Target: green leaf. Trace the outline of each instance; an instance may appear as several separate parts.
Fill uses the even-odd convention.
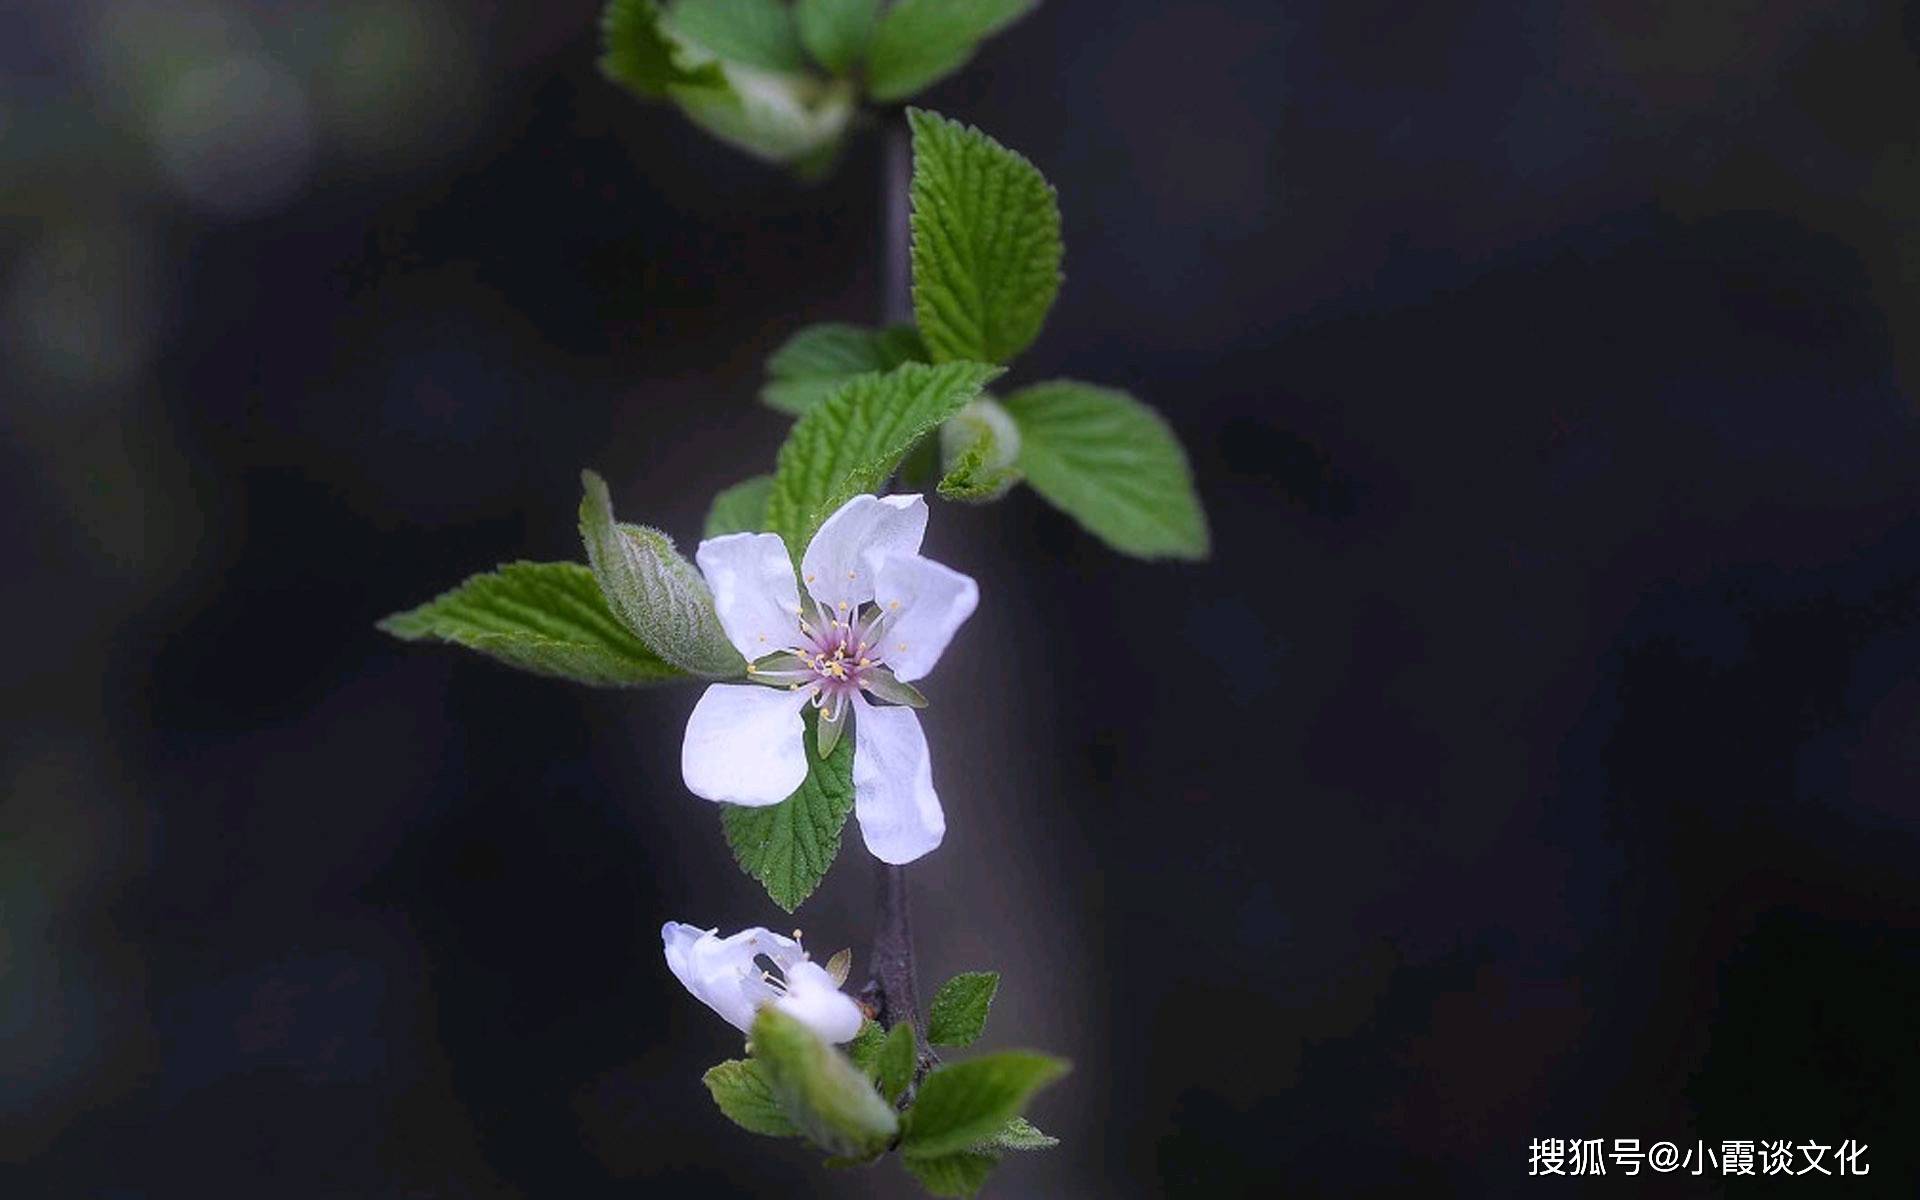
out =
[[[1035,8],[1039,0],[901,0],[884,16],[874,34],[869,55],[869,89],[875,101],[887,102],[905,99],[962,67],[971,58],[979,43]]]
[[[659,5],[653,0],[610,0],[601,16],[602,54],[598,65],[604,75],[642,95],[657,98],[667,96],[672,88],[728,91],[728,85],[718,63],[684,64],[684,53],[666,33]]]
[[[926,361],[926,351],[912,326],[894,326],[881,331],[843,323],[824,323],[803,328],[787,340],[767,361],[767,379],[759,398],[770,407],[799,417],[852,377],[867,372],[884,372],[908,361]]]
[[[877,1077],[879,1056],[887,1038],[887,1031],[872,1019],[866,1019],[854,1039],[846,1045],[846,1051],[852,1061],[870,1078]]]
[[[698,570],[675,550],[670,539],[655,529],[615,523],[606,483],[593,471],[582,471],[584,494],[579,513],[580,529],[593,570],[610,608],[660,657],[690,673],[710,678],[730,678],[744,675],[746,662],[728,641],[716,615],[709,590]]]
[[[902,1021],[889,1030],[876,1061],[877,1081],[888,1103],[896,1103],[911,1081],[917,1059],[917,1047],[912,1021]]]
[[[1004,364],[1029,346],[1038,334],[1060,287],[1063,250],[1055,191],[1031,163],[979,131],[924,110],[909,109],[913,140],[911,240],[914,304],[917,324],[934,362],[962,359]]]
[[[1021,443],[1017,427],[998,401],[983,394],[941,427],[940,438],[944,473],[936,489],[943,498],[970,503],[986,503],[1003,497],[1020,478],[1016,464]]]
[[[824,760],[817,753],[817,711],[809,707],[805,714],[809,775],[789,798],[775,805],[760,807],[722,805],[724,835],[742,870],[761,882],[775,903],[790,913],[812,893],[838,854],[842,828],[853,805],[852,770],[853,739],[843,737]]]
[[[854,1157],[873,1155],[887,1147],[899,1125],[894,1110],[875,1092],[870,1082],[852,1063],[797,1020],[770,1005],[761,1009],[752,1027],[751,1046],[755,1061],[761,1064],[771,1091],[793,1126],[829,1154]]]
[[[818,525],[853,496],[878,490],[913,445],[971,400],[1001,370],[981,363],[955,362],[934,366],[908,362],[887,373],[855,376],[796,422],[779,454],[767,515],[770,529],[780,535],[797,565]]]
[[[803,72],[808,65],[791,10],[780,0],[676,0],[667,19],[674,33],[710,52],[719,59],[776,72]]]
[[[1195,489],[1186,455],[1172,430],[1157,412],[1124,392],[1071,381],[1057,381],[1031,386],[1003,401],[1021,431],[1020,465],[1029,484],[1050,502],[1118,551],[1143,558],[1205,559],[1210,551],[1208,524]]]
[[[1013,1150],[1035,1150],[1051,1148],[1060,1145],[1058,1139],[1044,1133],[1023,1117],[1013,1117],[993,1137],[978,1145],[978,1149]]]
[[[871,41],[878,13],[878,0],[796,0],[794,15],[802,44],[822,66],[836,75],[844,75],[864,57]]]
[[[930,1195],[941,1197],[970,1197],[978,1192],[998,1160],[994,1154],[970,1150],[934,1157],[903,1157],[902,1164]]]
[[[405,641],[438,640],[475,650],[522,670],[596,686],[629,687],[685,678],[683,672],[660,658],[630,632],[609,609],[589,568],[575,563],[518,563],[503,565],[495,573],[475,575],[456,588],[412,610],[394,614],[377,623],[380,630]]]
[[[757,1061],[728,1060],[717,1065],[704,1073],[703,1080],[721,1111],[736,1124],[752,1132],[775,1137],[798,1136],[800,1132],[786,1115],[775,1096],[762,1064]]]
[[[998,972],[983,971],[962,973],[950,979],[939,988],[930,1005],[928,1038],[936,1046],[964,1047],[973,1043],[982,1033],[1000,978]]]
[[[734,533],[764,531],[767,503],[773,483],[772,475],[763,474],[751,477],[718,493],[712,502],[703,529],[703,539],[710,539]]]
[[[1012,1117],[1019,1115],[1032,1093],[1068,1072],[1066,1061],[1032,1052],[1011,1051],[937,1068],[923,1080],[916,1101],[907,1114],[902,1152],[916,1156],[942,1156],[965,1150],[998,1133]]]

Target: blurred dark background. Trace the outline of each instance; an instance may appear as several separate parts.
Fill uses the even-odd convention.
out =
[[[925,984],[984,965],[1006,972],[987,1045],[1048,1047],[1078,1066],[1033,1112],[1065,1145],[1002,1170],[992,1196],[1495,1196],[1526,1192],[1531,1138],[1865,1140],[1873,1173],[1850,1192],[1914,1195],[1920,1102],[1920,435],[1920,6],[1841,0],[1595,3],[1049,3],[924,100],[1029,154],[1060,188],[1068,250],[1064,295],[1016,380],[1071,375],[1124,385],[1165,410],[1191,448],[1218,551],[1199,569],[1119,561],[1023,491],[995,508],[937,507],[930,549],[983,581],[983,606],[932,683],[929,728],[952,833],[914,873]],[[595,4],[40,0],[0,16],[0,491],[8,555],[0,816],[0,1189],[7,1197],[910,1195],[894,1169],[828,1176],[799,1147],[740,1134],[714,1112],[696,1076],[740,1041],[672,982],[657,950],[661,921],[785,926],[677,777],[690,690],[596,694],[380,637],[371,623],[500,560],[576,558],[577,469],[606,471],[622,512],[693,541],[712,491],[769,463],[785,424],[752,401],[764,355],[800,324],[875,313],[879,198],[871,139],[822,187],[800,187],[600,81],[593,68]],[[865,948],[872,863],[854,843],[799,920],[815,949]],[[1715,1197],[1716,1181],[1672,1176],[1645,1190]]]

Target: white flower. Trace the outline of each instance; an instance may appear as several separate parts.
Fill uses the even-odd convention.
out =
[[[755,926],[723,939],[713,930],[703,930],[678,922],[667,922],[661,929],[666,960],[675,977],[696,997],[741,1031],[749,1033],[758,1008],[768,1003],[796,1018],[828,1042],[843,1043],[855,1037],[865,1018],[853,999],[840,991],[825,969],[810,960],[799,942]],[[781,973],[776,978],[755,960],[765,957]]]
[[[789,797],[807,775],[802,709],[810,702],[819,710],[819,746],[823,756],[837,742],[849,717],[853,719],[855,812],[865,844],[876,857],[891,864],[909,863],[940,845],[945,819],[932,782],[927,744],[914,709],[926,703],[910,683],[927,675],[978,601],[974,580],[918,555],[928,513],[921,496],[858,496],[847,502],[821,525],[801,560],[810,604],[802,606],[785,544],[777,534],[744,532],[701,542],[696,555],[727,637],[749,662],[749,682],[710,685],[690,716],[683,748],[683,775],[688,789],[705,799],[745,806],[774,805]]]

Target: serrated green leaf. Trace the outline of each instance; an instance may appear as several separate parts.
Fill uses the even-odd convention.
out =
[[[752,1132],[775,1137],[799,1136],[800,1132],[786,1115],[774,1095],[761,1063],[755,1060],[727,1060],[704,1073],[703,1080],[720,1110],[736,1124]]]
[[[715,612],[709,589],[696,568],[675,550],[670,539],[655,529],[615,523],[606,483],[593,471],[582,471],[584,494],[579,513],[580,529],[595,576],[611,610],[658,656],[690,673],[709,678],[730,678],[744,675],[746,662],[727,639]]]
[[[979,1144],[976,1148],[980,1149],[1029,1151],[1052,1148],[1059,1145],[1059,1139],[1046,1134],[1023,1117],[1014,1117],[994,1136]]]
[[[872,38],[879,7],[878,0],[796,0],[794,15],[800,38],[807,51],[825,68],[836,75],[844,75],[864,57]]]
[[[796,1019],[768,1005],[759,1011],[751,1032],[751,1048],[755,1061],[761,1064],[774,1097],[792,1125],[829,1154],[852,1157],[870,1156],[887,1147],[899,1125],[894,1110],[875,1092],[870,1082],[851,1062]]]
[[[767,502],[774,478],[768,473],[751,477],[718,493],[711,504],[703,527],[703,540],[741,532],[760,532],[764,530]]]
[[[840,323],[824,323],[802,328],[786,341],[767,361],[767,380],[759,396],[769,407],[796,416],[803,415],[853,376],[871,372],[884,372],[908,361],[925,361],[927,355],[916,331],[911,326],[896,326],[881,330]]]
[[[1008,414],[993,397],[982,395],[941,426],[940,437],[944,472],[937,489],[942,498],[969,503],[986,503],[1003,497],[1018,480],[1019,431]]]
[[[916,1101],[907,1113],[902,1152],[917,1156],[940,1156],[963,1151],[993,1136],[1019,1114],[1032,1093],[1066,1073],[1069,1065],[1063,1060],[1027,1051],[1011,1051],[939,1067],[923,1079]]]
[[[1173,431],[1156,411],[1123,392],[1072,381],[1055,381],[1026,388],[1003,401],[1022,433],[1019,464],[1031,487],[1114,549],[1142,558],[1205,559],[1210,552],[1209,526],[1194,486],[1186,455]]]
[[[997,1156],[986,1152],[970,1150],[936,1157],[903,1157],[902,1164],[930,1195],[941,1197],[971,1197],[978,1192],[998,1160]]]
[[[405,641],[438,640],[480,652],[522,670],[596,686],[631,687],[687,678],[684,672],[661,659],[629,631],[610,610],[589,568],[575,563],[518,563],[504,565],[493,573],[474,575],[457,587],[416,608],[391,615],[378,623],[378,629]]]
[[[1060,287],[1063,250],[1056,193],[1033,164],[976,129],[923,110],[909,109],[914,155],[912,185],[911,245],[915,320],[933,361],[967,360],[1004,364],[1028,347],[1038,334]]]
[[[668,35],[659,5],[653,0],[609,0],[601,14],[602,54],[598,65],[605,76],[643,95],[656,98],[667,96],[672,88],[727,91],[728,86],[719,64],[711,62],[687,64],[685,52]]]
[[[741,869],[763,885],[774,902],[790,913],[814,891],[838,854],[842,829],[853,804],[852,771],[853,738],[842,738],[824,760],[818,755],[817,712],[809,706],[805,714],[809,774],[792,796],[776,805],[757,807],[722,805],[724,835]]]
[[[873,98],[884,103],[905,99],[962,67],[971,58],[980,41],[1019,19],[1036,6],[1039,0],[901,0],[889,10],[874,33],[869,53],[868,83]]]
[[[808,64],[791,11],[782,0],[676,0],[666,18],[674,33],[725,61],[777,72],[803,72]]]
[[[889,1030],[876,1061],[877,1081],[883,1094],[889,1103],[897,1102],[912,1079],[917,1059],[917,1047],[912,1021],[902,1021]]]
[[[983,1031],[992,1002],[997,992],[1000,976],[996,971],[964,972],[950,979],[939,988],[930,1004],[928,1039],[935,1046],[964,1047],[973,1043]]]
[[[879,1055],[887,1037],[887,1031],[876,1022],[869,1019],[864,1021],[855,1037],[845,1048],[850,1058],[870,1079],[877,1075]]]
[[[880,489],[907,450],[972,399],[1001,370],[981,363],[955,362],[934,366],[908,362],[887,373],[856,376],[796,422],[779,454],[767,516],[770,529],[782,537],[797,565],[819,524],[853,496]]]

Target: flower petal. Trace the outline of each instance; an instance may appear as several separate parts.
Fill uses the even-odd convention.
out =
[[[811,694],[805,689],[776,689],[748,684],[715,684],[708,687],[690,715],[683,744],[682,767],[686,788],[705,799],[747,806],[768,806],[787,799],[807,775],[802,711]]]
[[[780,994],[767,982],[753,958],[759,953],[773,957],[784,949],[798,955],[798,944],[755,926],[722,940],[714,932],[677,922],[667,922],[662,929],[663,945],[669,968],[690,993],[744,1033],[750,1029],[757,1008]]]
[[[957,629],[975,610],[978,600],[978,587],[971,578],[919,555],[895,556],[877,566],[877,603],[886,620],[879,652],[897,679],[908,682],[924,677],[932,670]]]
[[[810,595],[837,614],[843,604],[848,612],[875,597],[873,573],[878,564],[897,554],[916,554],[924,534],[928,515],[924,500],[918,495],[873,496],[860,494],[847,502],[822,524],[805,551],[801,571]]]
[[[730,642],[750,662],[798,644],[799,596],[783,539],[772,533],[740,533],[702,541],[695,554],[697,563],[711,591],[718,619]]]
[[[855,723],[855,750],[853,766],[856,817],[867,849],[885,863],[901,864],[913,861],[936,848],[944,837],[945,819],[932,782],[928,747],[915,710],[904,707],[877,707],[860,698]]]
[[[832,1043],[845,1043],[856,1036],[864,1021],[863,1015],[854,1000],[836,987],[823,967],[810,961],[796,962],[785,970],[786,994],[774,1002],[776,1007],[799,1020],[822,1038]]]

